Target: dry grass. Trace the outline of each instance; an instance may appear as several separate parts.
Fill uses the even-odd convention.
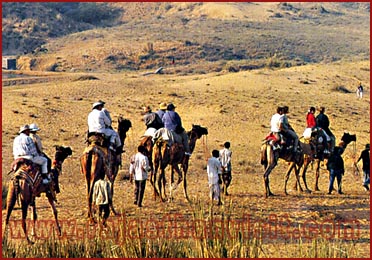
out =
[[[362,189],[360,176],[354,176],[352,162],[369,140],[370,132],[370,70],[369,61],[363,62],[340,62],[324,65],[313,65],[276,70],[260,70],[248,72],[228,73],[224,71],[200,75],[185,76],[159,75],[143,76],[139,73],[91,73],[100,80],[75,80],[88,74],[65,74],[61,80],[39,83],[3,87],[2,100],[2,173],[8,172],[12,157],[12,142],[21,124],[36,122],[41,129],[40,133],[47,153],[53,155],[53,144],[64,144],[73,147],[73,156],[65,161],[60,179],[62,192],[59,196],[58,212],[61,220],[75,219],[84,228],[86,221],[85,183],[79,169],[79,157],[85,147],[84,140],[87,124],[86,119],[93,102],[99,99],[103,99],[115,120],[121,114],[132,121],[133,127],[128,133],[126,152],[123,157],[124,166],[116,183],[114,204],[128,218],[156,218],[177,213],[191,219],[199,204],[208,205],[208,189],[205,168],[206,160],[212,149],[221,148],[225,141],[231,141],[233,153],[233,181],[230,190],[232,195],[224,198],[224,206],[213,210],[218,218],[228,211],[231,218],[236,219],[246,214],[252,215],[257,223],[275,215],[279,218],[288,219],[293,226],[304,225],[310,221],[349,221],[355,219],[360,223],[360,232],[351,245],[347,239],[335,238],[335,244],[347,249],[348,257],[370,257],[369,194]],[[263,170],[259,162],[259,150],[261,141],[269,130],[269,121],[277,105],[290,105],[289,121],[300,136],[304,129],[306,112],[309,106],[325,106],[331,122],[331,128],[338,140],[345,130],[357,135],[357,146],[350,145],[344,155],[346,170],[344,178],[344,195],[326,195],[328,181],[327,172],[322,170],[320,181],[320,191],[305,195],[290,189],[290,196],[284,196],[283,187],[286,164],[281,162],[271,175],[271,188],[277,196],[265,200],[262,176]],[[134,187],[120,177],[127,173],[129,156],[133,154],[145,128],[142,121],[141,108],[145,105],[151,105],[155,110],[160,102],[174,102],[187,130],[195,123],[208,127],[209,134],[207,138],[199,141],[191,158],[188,179],[191,204],[186,203],[179,187],[171,204],[152,201],[152,190],[149,182],[146,189],[144,207],[139,210],[132,204]],[[322,246],[313,241],[285,241],[281,239],[263,240],[262,251],[257,251],[257,257],[290,257],[311,256],[303,252]],[[39,219],[52,219],[52,214],[43,196],[37,200]],[[360,80],[365,86],[365,98],[357,101],[355,93],[345,93],[336,89],[341,86],[353,92]],[[308,183],[312,186],[314,182],[313,170],[308,173]],[[15,210],[11,219],[20,219],[20,210]],[[205,214],[212,212],[209,206],[204,206]],[[2,178],[3,184],[9,179],[4,173]],[[295,184],[292,175],[289,185]]]

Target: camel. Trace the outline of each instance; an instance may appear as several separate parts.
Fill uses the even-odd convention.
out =
[[[129,120],[119,116],[118,123],[118,134],[123,146],[119,148],[119,153],[108,149],[107,139],[102,135],[95,133],[87,138],[88,147],[86,147],[80,159],[81,173],[85,176],[87,185],[88,216],[91,222],[95,222],[92,212],[92,195],[94,184],[100,177],[107,176],[111,183],[111,194],[114,195],[114,182],[121,164],[121,153],[123,149],[127,131],[132,126]],[[113,200],[110,203],[110,208],[113,214],[117,215],[113,205]]]
[[[316,135],[311,138],[309,142],[315,149],[314,148],[315,154],[315,156],[309,153],[304,152],[304,162],[302,174],[302,178],[306,189],[307,189],[306,174],[308,166],[313,162],[315,162],[316,170],[315,168],[316,175],[314,187],[315,192],[316,191],[320,191],[318,184],[318,182],[320,174],[320,166],[321,162],[329,158],[329,155],[323,153],[325,148],[320,143],[319,145],[317,141],[317,137]],[[344,149],[353,141],[356,141],[356,137],[355,135],[351,135],[347,132],[345,132],[342,137],[340,142],[338,146]]]
[[[39,166],[34,164],[30,161],[24,159],[18,162],[15,170],[9,173],[13,173],[8,185],[6,216],[6,226],[8,225],[11,214],[17,200],[20,199],[22,212],[22,228],[28,243],[33,244],[33,243],[28,236],[26,225],[27,212],[29,205],[32,210],[32,214],[31,218],[34,223],[30,234],[35,235],[34,229],[37,218],[35,201],[35,197],[39,197],[41,193],[45,193],[51,206],[57,227],[58,235],[61,236],[61,228],[58,219],[58,214],[55,203],[55,178],[62,173],[62,165],[65,159],[70,155],[72,155],[72,151],[70,147],[59,146],[55,146],[56,149],[55,158],[52,165],[52,174],[53,172],[52,181],[47,185],[43,184]]]
[[[154,194],[159,195],[162,201],[165,202],[165,186],[166,182],[165,175],[165,170],[168,165],[170,165],[171,174],[170,193],[170,199],[172,199],[172,190],[176,189],[177,185],[183,181],[183,187],[184,195],[185,199],[189,201],[187,190],[187,177],[188,165],[190,157],[185,155],[185,151],[182,144],[178,143],[174,143],[169,147],[168,142],[160,138],[156,140],[153,149],[153,165],[154,169],[153,176],[155,182],[154,185]],[[187,132],[189,139],[189,143],[190,151],[193,152],[195,148],[196,142],[199,139],[204,135],[208,135],[208,131],[207,128],[202,127],[199,125],[193,125],[191,130]],[[176,171],[179,176],[178,183],[174,187],[174,171]],[[157,172],[160,167],[160,173],[157,177]],[[181,165],[182,173],[179,167],[179,163]]]
[[[300,184],[299,176],[299,172],[304,162],[304,150],[310,150],[311,152],[310,146],[300,142],[296,154],[292,154],[291,150],[287,151],[286,147],[279,149],[274,150],[273,146],[270,144],[270,140],[266,140],[261,147],[261,163],[264,167],[265,171],[264,175],[265,197],[274,196],[270,189],[269,182],[269,176],[272,171],[276,166],[280,158],[290,163],[286,173],[285,178],[284,193],[288,196],[287,189],[287,184],[290,174],[293,169],[295,170],[296,179],[296,183],[298,183],[301,193],[303,190]],[[305,190],[308,191],[308,189]]]

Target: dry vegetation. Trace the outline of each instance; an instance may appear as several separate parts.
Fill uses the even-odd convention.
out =
[[[233,157],[233,182],[231,188],[231,196],[224,198],[224,206],[214,210],[218,217],[227,214],[233,219],[249,214],[260,220],[265,220],[271,214],[280,217],[288,217],[295,227],[310,221],[346,221],[357,219],[360,224],[359,237],[352,242],[337,238],[332,245],[347,253],[349,257],[361,256],[369,258],[369,194],[362,189],[360,176],[355,176],[352,167],[353,160],[369,140],[370,133],[369,62],[337,63],[323,65],[313,65],[277,70],[264,69],[250,72],[228,73],[216,73],[188,76],[154,75],[146,76],[136,73],[107,74],[103,73],[90,74],[99,80],[75,80],[89,75],[66,75],[66,79],[48,83],[3,87],[2,134],[3,142],[2,146],[3,154],[2,172],[7,173],[11,161],[12,141],[20,125],[35,122],[42,128],[41,135],[48,154],[53,155],[53,144],[63,144],[73,147],[74,156],[66,161],[61,179],[62,192],[59,196],[59,219],[76,219],[82,227],[86,222],[85,191],[84,177],[80,175],[78,159],[84,148],[84,139],[86,128],[86,118],[93,102],[98,99],[104,99],[115,120],[121,114],[130,119],[133,124],[126,141],[126,152],[123,157],[124,165],[117,180],[114,202],[127,218],[160,218],[165,215],[178,213],[189,219],[201,204],[205,212],[199,214],[205,217],[209,214],[207,181],[205,170],[206,159],[212,149],[221,148],[223,142],[228,140],[232,143]],[[324,105],[331,120],[331,128],[338,139],[345,130],[357,135],[358,139],[355,148],[351,145],[344,154],[346,169],[344,180],[345,195],[326,195],[328,173],[323,169],[320,184],[321,191],[302,195],[291,189],[289,197],[283,195],[283,175],[287,164],[281,162],[271,175],[272,190],[279,196],[267,199],[263,195],[262,167],[259,162],[259,149],[262,139],[269,130],[269,121],[278,103],[290,105],[290,121],[299,134],[303,131],[307,107]],[[132,205],[133,187],[123,178],[128,168],[128,157],[134,152],[144,128],[141,117],[141,107],[148,104],[155,108],[162,101],[175,102],[186,129],[190,129],[192,124],[199,124],[208,127],[209,133],[207,139],[200,140],[191,159],[188,181],[192,204],[186,204],[180,188],[176,194],[174,203],[153,202],[151,184],[147,186],[144,209],[139,210]],[[257,255],[261,257],[287,256],[292,257],[301,256],[300,251],[312,244],[285,241],[280,239],[264,241]],[[357,100],[355,94],[335,90],[340,86],[353,91],[360,79],[366,87],[365,99]],[[38,201],[39,219],[53,219],[46,200],[43,196]],[[13,211],[13,219],[20,219],[20,211]],[[308,182],[313,185],[313,171],[309,172]],[[3,183],[7,182],[7,176],[3,173]],[[295,182],[292,175],[290,185]]]

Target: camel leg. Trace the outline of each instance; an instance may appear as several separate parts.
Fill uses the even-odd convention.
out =
[[[296,181],[298,184],[300,191],[303,192],[303,189],[300,183],[300,178],[299,174],[300,172],[300,168],[299,168],[294,164],[295,175],[296,177]]]
[[[28,202],[27,204],[23,199],[21,203],[22,205],[21,204],[22,214],[22,228],[23,230],[28,243],[31,244],[33,244],[33,242],[29,239],[27,231],[26,222],[28,206]]]
[[[273,196],[275,195],[271,192],[269,184],[269,176],[271,172],[274,168],[276,166],[276,162],[275,162],[270,165],[269,166],[266,170],[264,174],[264,178],[265,194],[266,199],[269,196]]]
[[[286,173],[285,178],[284,191],[285,195],[288,195],[286,188],[288,180],[290,176],[291,170],[292,172],[293,167],[295,167],[293,163],[292,162],[288,169]]]
[[[96,222],[93,215],[92,195],[93,191],[93,183],[94,185],[93,181],[92,181],[89,186],[91,188],[88,191],[88,217],[90,222],[92,223],[96,223]]]
[[[58,213],[55,203],[53,199],[53,197],[50,193],[48,194],[47,192],[47,197],[50,205],[52,209],[52,210],[55,220],[58,233],[59,236],[61,236],[61,229],[58,219]]]
[[[35,201],[35,197],[32,197],[31,200],[30,206],[32,213],[31,218],[32,222],[31,231],[31,236],[36,236],[35,229],[36,222],[37,218],[36,207]]]
[[[318,186],[318,182],[320,174],[320,160],[317,160],[316,171],[315,181],[314,190],[316,191],[320,191],[319,187]]]
[[[159,195],[162,201],[165,202],[165,191],[164,193],[165,188],[165,184],[164,177],[165,173],[164,169],[161,169],[161,171],[158,177],[156,182],[157,188],[157,192]]]
[[[15,189],[14,185],[12,181],[9,182],[7,197],[6,203],[7,201],[6,218],[6,225],[8,225],[11,214],[12,211],[15,205],[16,201],[17,198]]]
[[[188,161],[186,162],[182,165],[183,171],[183,184],[184,192],[184,196],[187,201],[190,201],[187,193],[187,180],[186,176],[187,178],[188,165]]]
[[[306,192],[311,193],[312,191],[308,188],[306,179],[306,175],[307,169],[308,167],[311,162],[312,161],[310,161],[306,159],[305,158],[304,166],[303,164],[302,179],[305,186]]]
[[[113,205],[114,188],[114,180],[111,184],[111,192],[112,200],[110,202],[109,206],[111,211],[115,216],[118,215],[118,214],[115,209]]]

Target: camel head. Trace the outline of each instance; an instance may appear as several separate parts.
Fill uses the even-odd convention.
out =
[[[351,135],[347,132],[344,132],[343,137],[342,135],[341,141],[339,145],[341,147],[346,148],[347,145],[353,141],[355,142],[356,140],[356,135],[354,134],[355,135]]]
[[[121,116],[119,116],[118,121],[118,130],[121,131],[127,132],[132,126],[132,124],[130,120],[126,119]]]
[[[189,137],[192,133],[195,133],[198,139],[202,137],[200,136],[207,135],[208,135],[208,131],[207,128],[203,127],[199,125],[192,125],[192,129],[189,133]]]
[[[72,155],[72,149],[69,147],[61,146],[57,145],[55,146],[56,150],[55,157],[55,161],[58,162],[63,163],[63,162],[68,156]]]

